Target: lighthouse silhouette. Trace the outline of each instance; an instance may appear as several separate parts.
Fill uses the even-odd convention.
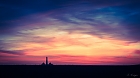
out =
[[[46,65],[48,65],[48,57],[46,57]]]
[[[46,57],[46,64],[44,62],[40,65],[53,65],[50,61],[50,63],[48,63],[48,57]]]

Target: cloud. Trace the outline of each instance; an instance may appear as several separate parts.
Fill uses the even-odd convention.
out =
[[[16,55],[22,55],[25,54],[21,51],[10,51],[4,50],[0,50],[0,53],[4,53]]]
[[[136,50],[135,49],[134,54],[140,55],[140,50]]]
[[[12,34],[18,33],[16,28],[22,27],[24,26],[30,28],[29,25],[33,23],[37,24],[38,23],[50,22],[51,21],[46,20],[46,18],[48,19],[50,18],[54,20],[57,20],[57,22],[70,25],[71,24],[75,24],[75,27],[65,26],[68,29],[63,29],[69,32],[77,31],[81,31],[82,33],[96,35],[100,37],[104,37],[106,35],[110,36],[111,38],[115,38],[125,40],[131,42],[137,42],[140,40],[139,31],[139,19],[140,13],[139,8],[140,6],[138,5],[139,1],[137,0],[126,0],[128,1],[122,0],[114,0],[109,0],[105,1],[101,0],[81,0],[72,1],[64,0],[60,1],[54,0],[41,0],[43,1],[36,0],[34,1],[31,0],[27,1],[16,1],[16,3],[9,1],[2,1],[0,10],[2,10],[0,15],[4,18],[0,18],[1,22],[0,23],[0,33],[3,34]],[[21,18],[26,20],[21,20],[19,24],[18,21],[12,22],[10,21],[22,19]],[[82,25],[89,25],[92,27],[87,28]],[[34,14],[37,14],[33,16],[30,16]],[[22,18],[26,16],[28,18]],[[77,27],[77,26],[81,26],[82,27]],[[41,14],[40,15],[40,16],[37,15]],[[50,15],[45,15],[48,14]]]
[[[139,22],[138,22],[140,14],[138,9],[136,9],[133,7],[135,9],[129,9],[129,6],[136,4],[137,3],[131,3],[133,4],[128,4],[123,6],[119,6],[113,7],[113,6],[98,8],[93,7],[95,6],[90,6],[94,8],[90,8],[89,10],[89,6],[82,6],[79,8],[78,9],[71,12],[70,12],[69,8],[71,8],[72,7],[67,7],[67,11],[66,9],[61,9],[63,10],[59,12],[58,15],[52,15],[52,18],[54,18],[58,20],[62,21],[69,24],[75,24],[75,27],[68,27],[65,29],[64,30],[71,32],[75,31],[79,31],[84,32],[87,34],[97,35],[100,36],[104,37],[106,35],[110,36],[111,38],[115,38],[123,40],[130,42],[138,42],[140,40],[139,36],[140,37],[138,33],[140,33]],[[89,26],[89,25],[92,26],[88,29],[88,27],[84,30],[84,26]],[[83,11],[81,9],[86,7],[87,10]],[[80,6],[76,6],[78,7],[80,7]],[[89,30],[90,31],[85,31],[88,30]]]
[[[131,58],[123,56],[105,56],[99,57],[101,56],[97,57],[99,56],[79,56],[65,55],[59,55],[55,56],[48,56],[50,61],[55,64],[82,64],[87,65],[85,64],[94,65],[125,65],[134,64],[138,64],[140,61],[138,59],[140,58],[134,58],[136,57],[132,58]]]
[[[86,46],[90,45],[90,40],[88,45],[88,43],[86,43],[88,38],[84,40],[85,39],[73,34],[91,35],[89,36],[108,39],[112,39],[117,40],[113,42],[121,41],[125,41],[129,43],[138,43],[140,40],[140,25],[139,21],[140,16],[140,12],[139,8],[140,8],[138,0],[83,0],[49,0],[29,0],[27,1],[23,0],[17,1],[19,0],[12,1],[8,0],[7,0],[0,1],[0,45],[0,53],[6,54],[21,55],[25,53],[23,52],[37,52],[36,54],[38,54],[38,52],[50,49],[60,47],[64,47],[76,45],[81,46]],[[127,62],[130,61],[130,59],[128,57],[118,56],[119,57],[114,57],[114,59],[118,59],[123,62],[124,61],[126,61],[122,59],[128,59]],[[67,57],[75,59],[75,58],[79,56],[70,56],[63,55],[61,56],[67,58]],[[134,53],[139,54],[139,51],[136,50]],[[71,36],[75,37],[76,38],[71,38]],[[105,43],[104,40],[103,42],[99,42],[101,43]],[[67,34],[62,34],[65,32]],[[92,39],[88,39],[91,40],[92,42]]]

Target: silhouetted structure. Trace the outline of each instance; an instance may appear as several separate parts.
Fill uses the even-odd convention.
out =
[[[48,63],[48,57],[46,57],[46,64],[44,62],[40,65],[53,65],[50,61],[50,63]]]
[[[41,65],[45,65],[44,61]]]
[[[46,57],[46,65],[48,65],[48,57]]]
[[[50,61],[49,65],[53,65]]]

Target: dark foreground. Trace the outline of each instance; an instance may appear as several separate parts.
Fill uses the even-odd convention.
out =
[[[0,68],[0,78],[140,78],[140,65],[138,66],[139,65],[131,66],[88,66],[72,65],[59,65],[47,66],[31,65],[10,65],[4,66],[6,65],[1,65]]]

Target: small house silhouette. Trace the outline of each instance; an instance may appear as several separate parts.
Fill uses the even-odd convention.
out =
[[[50,61],[49,65],[53,65]]]
[[[41,65],[45,65],[44,61]]]

